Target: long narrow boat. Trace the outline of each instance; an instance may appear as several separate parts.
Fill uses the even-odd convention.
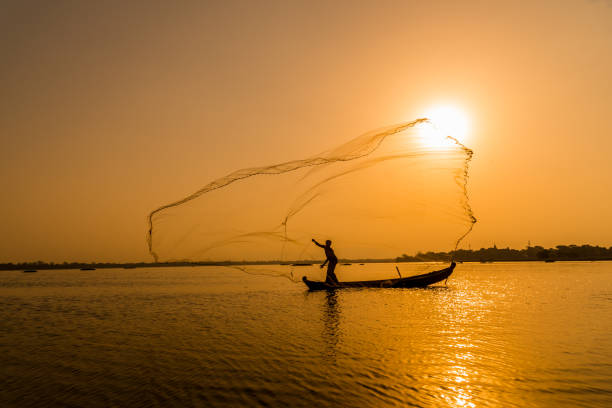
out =
[[[452,273],[457,263],[452,262],[450,266],[446,268],[428,273],[404,278],[400,278],[381,280],[342,282],[334,285],[319,281],[310,281],[304,276],[302,279],[311,291],[318,290],[331,290],[343,288],[360,288],[364,287],[377,288],[423,288],[429,285],[434,284],[447,279]]]

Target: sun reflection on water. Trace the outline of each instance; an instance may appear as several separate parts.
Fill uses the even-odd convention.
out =
[[[475,405],[472,401],[473,397],[472,392],[472,387],[470,381],[470,370],[467,363],[466,365],[451,365],[446,373],[446,382],[451,384],[445,388],[453,392],[451,395],[445,395],[444,398],[451,406],[468,407],[475,407]],[[460,360],[468,362],[474,358],[468,353],[459,353],[455,355],[456,360]]]

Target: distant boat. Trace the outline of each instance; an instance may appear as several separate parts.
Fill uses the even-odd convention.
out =
[[[341,265],[349,266],[353,264],[350,263],[344,263]]]
[[[125,269],[134,269],[137,267],[132,265],[128,265],[123,267]]]
[[[451,275],[457,263],[452,262],[450,266],[446,268],[428,273],[404,278],[399,278],[383,280],[341,282],[336,285],[329,284],[325,282],[308,280],[305,276],[302,279],[311,291],[320,290],[332,290],[344,288],[360,288],[364,287],[377,288],[423,288],[429,285],[437,283],[446,279]]]
[[[366,265],[364,263],[360,263],[360,265]]]
[[[96,269],[92,267],[91,267],[84,267],[79,269],[82,271],[92,271]]]
[[[543,262],[548,263],[552,263],[556,261],[552,259],[551,259],[547,259]]]
[[[310,263],[294,263],[290,265],[294,266],[311,266],[314,264]]]
[[[36,270],[25,270],[22,272],[27,273],[34,273],[38,271]]]

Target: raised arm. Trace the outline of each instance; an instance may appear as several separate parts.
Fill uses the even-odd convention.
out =
[[[312,239],[312,242],[316,244],[318,246],[322,248],[325,248],[325,246],[320,244],[321,243],[319,243],[314,239]]]

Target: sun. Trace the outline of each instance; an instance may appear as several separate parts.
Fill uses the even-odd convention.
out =
[[[425,146],[433,148],[443,148],[448,146],[453,143],[446,136],[450,136],[458,140],[459,142],[464,143],[469,134],[470,128],[470,122],[468,117],[462,110],[455,106],[451,105],[437,105],[425,111],[425,117],[429,119],[429,123],[425,123],[419,127],[419,135],[422,139],[422,142]]]

